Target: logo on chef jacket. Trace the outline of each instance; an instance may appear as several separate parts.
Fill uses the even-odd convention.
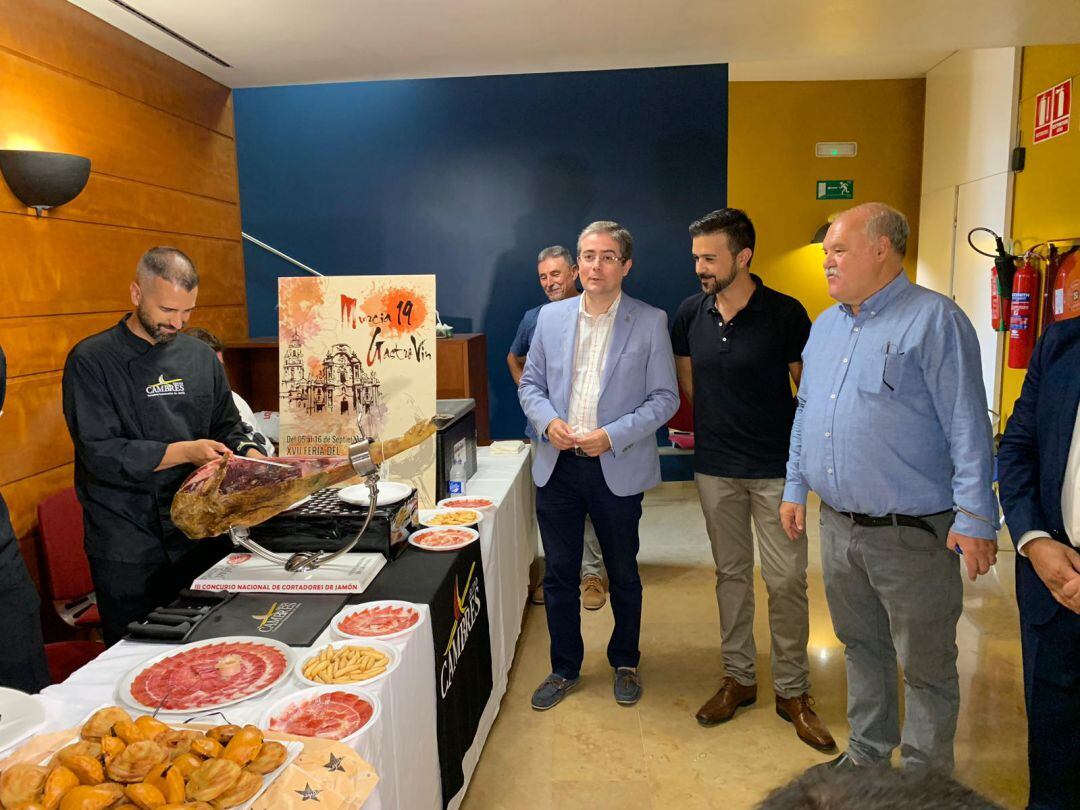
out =
[[[157,382],[148,385],[145,389],[148,397],[185,395],[184,382],[182,378],[178,378],[166,380],[164,374],[160,374]]]
[[[480,615],[482,605],[479,578],[474,577],[475,563],[472,564],[463,589],[459,587],[459,582],[456,576],[452,602],[454,621],[448,644],[443,654],[443,658],[439,673],[440,697],[445,698],[453,682],[454,674],[459,660],[468,642],[471,631]]]
[[[266,634],[274,634],[299,608],[302,604],[298,602],[274,602],[264,614],[252,615],[252,618],[259,621],[258,632]]]

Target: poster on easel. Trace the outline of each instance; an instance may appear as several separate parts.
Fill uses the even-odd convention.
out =
[[[436,412],[435,313],[435,275],[403,276],[344,276],[280,278],[278,283],[280,454],[310,456],[345,455],[350,444],[361,438],[357,420],[367,438],[394,438]],[[434,506],[436,486],[435,441],[428,441],[383,463],[382,479],[397,481],[416,487],[420,506]]]

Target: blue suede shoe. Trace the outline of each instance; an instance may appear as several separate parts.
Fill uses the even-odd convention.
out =
[[[531,705],[534,710],[545,711],[555,706],[571,691],[579,684],[581,678],[567,679],[552,673],[541,684],[535,691],[532,697]]]
[[[620,667],[616,669],[614,683],[614,694],[616,702],[621,705],[634,705],[640,700],[643,690],[639,674],[634,670],[628,667]]]

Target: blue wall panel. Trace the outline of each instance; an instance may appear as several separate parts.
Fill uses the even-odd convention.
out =
[[[635,260],[625,290],[672,313],[680,300],[697,289],[689,257],[687,226],[695,217],[726,204],[727,68],[723,65],[697,67],[293,86],[237,90],[234,95],[243,230],[327,274],[436,273],[438,312],[459,330],[487,333],[493,438],[521,437],[524,423],[504,360],[522,312],[545,300],[535,279],[535,256],[541,247],[560,242],[571,247],[582,226],[595,219],[614,219],[628,226],[635,238]],[[251,334],[255,336],[276,334],[276,277],[299,272],[278,258],[244,244]]]

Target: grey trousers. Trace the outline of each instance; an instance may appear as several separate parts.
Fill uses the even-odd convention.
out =
[[[947,534],[954,518],[951,513],[927,519],[937,534],[906,527],[861,528],[823,503],[821,513],[821,547],[824,582],[835,633],[844,645],[848,691],[847,715],[851,729],[848,754],[860,764],[886,763],[899,743],[903,765],[928,766],[950,771],[954,764],[953,744],[959,707],[959,683],[957,671],[956,626],[962,611],[962,583],[958,556],[946,547]],[[905,716],[901,733],[899,714],[897,658],[904,670]]]
[[[775,690],[781,697],[790,698],[809,691],[809,665],[806,651],[809,633],[809,614],[806,577],[807,545],[805,537],[795,542],[789,540],[780,523],[778,512],[784,485],[784,479],[738,479],[694,474],[716,567],[716,595],[720,616],[722,638],[721,653],[726,673],[742,685],[756,684],[756,649],[753,632],[754,618],[754,552],[751,519],[757,533],[762,575],[767,588],[771,646],[771,666]]]

